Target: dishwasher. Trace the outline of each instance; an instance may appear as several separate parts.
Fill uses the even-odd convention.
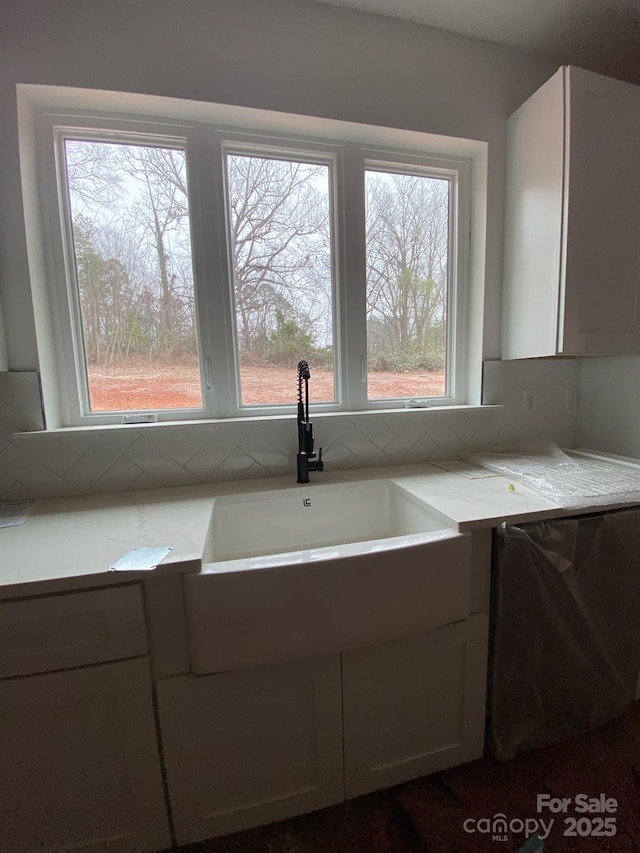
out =
[[[624,509],[518,525],[503,525],[494,532],[491,657],[488,716],[489,738],[495,756],[503,761],[512,758],[519,750],[542,747],[579,735],[627,711],[635,697],[640,667],[640,506]]]

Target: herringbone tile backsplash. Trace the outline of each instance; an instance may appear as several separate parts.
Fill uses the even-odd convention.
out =
[[[14,372],[0,374],[0,498],[13,499],[100,493],[295,473],[297,438],[295,418],[221,421],[206,423],[137,426],[44,434],[37,373]],[[578,391],[579,363],[568,360],[505,361],[484,363],[483,403],[500,404],[500,408],[445,410],[432,409],[323,415],[313,417],[316,446],[322,446],[326,468],[356,468],[454,458],[476,448],[514,445],[544,437],[566,447],[573,445],[576,413],[572,393]],[[524,389],[535,389],[537,398],[536,412],[524,414]]]

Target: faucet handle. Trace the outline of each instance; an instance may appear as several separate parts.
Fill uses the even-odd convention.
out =
[[[313,427],[311,423],[307,422],[304,426],[304,446],[303,450],[310,456],[314,455],[313,451],[314,445],[313,431]]]

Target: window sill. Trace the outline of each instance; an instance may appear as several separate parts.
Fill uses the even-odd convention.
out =
[[[281,415],[242,417],[215,419],[165,421],[149,423],[117,424],[108,424],[68,427],[13,433],[13,439],[20,441],[36,441],[44,437],[53,437],[90,435],[97,437],[103,434],[125,431],[153,431],[179,428],[188,431],[190,427],[216,426],[232,424],[252,424],[256,426],[263,423],[291,422],[295,421],[295,412]],[[409,417],[422,415],[433,416],[450,413],[465,412],[467,413],[502,409],[503,405],[494,404],[490,405],[463,405],[389,408],[381,409],[371,409],[347,412],[343,411],[311,413],[311,420],[318,426],[324,420],[382,417],[392,415],[403,414]]]

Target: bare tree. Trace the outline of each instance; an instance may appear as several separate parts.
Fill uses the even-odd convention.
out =
[[[170,353],[196,351],[195,298],[191,253],[186,158],[184,150],[161,146],[67,140],[66,153],[86,349],[93,362],[136,351]],[[300,344],[331,348],[333,336],[331,220],[328,165],[255,153],[229,153],[226,158],[228,218],[237,329],[242,360],[262,359]],[[390,369],[404,362],[420,363],[444,357],[447,302],[449,183],[445,178],[367,170],[367,312],[370,364]]]
[[[74,223],[83,217],[82,239],[76,239],[76,254],[83,269],[81,292],[86,343],[96,361],[140,349],[166,354],[196,350],[195,309],[185,152],[166,147],[90,141],[72,144],[69,156],[68,179]],[[242,358],[261,358],[286,350],[273,339],[286,333],[288,347],[297,334],[301,342],[315,341],[330,349],[332,342],[332,270],[328,166],[289,159],[231,153],[227,158],[227,196],[236,319]]]
[[[96,143],[90,140],[77,140],[67,139],[65,143],[65,163],[68,184],[72,192],[74,208],[77,214],[87,214],[100,209],[104,212],[117,203],[122,187],[122,179],[119,154],[119,146]]]
[[[331,246],[329,228],[328,167],[290,160],[233,154],[227,157],[228,184],[235,306],[240,344],[246,357],[262,357],[268,340],[278,326],[278,312],[283,312],[300,326],[303,333],[319,332],[326,336],[326,326],[316,330],[331,313]]]
[[[89,362],[95,363],[137,351],[168,354],[186,348],[193,353],[195,337],[195,307],[191,264],[185,158],[184,153],[175,149],[88,141],[67,143],[67,177],[70,196],[85,348]]]
[[[370,356],[379,356],[381,367],[385,356],[412,353],[418,360],[420,351],[432,353],[439,346],[444,356],[448,263],[448,231],[449,185],[447,180],[420,175],[397,174],[369,171],[367,175],[367,308]]]
[[[178,250],[178,244],[189,242],[188,200],[186,174],[186,158],[183,151],[167,148],[140,146],[125,146],[122,166],[125,173],[136,180],[141,190],[135,209],[137,220],[148,232],[155,252],[160,293],[158,334],[161,352],[171,355],[180,344],[180,336],[176,327],[182,312],[182,301],[188,292],[193,300],[193,285],[178,295],[177,277],[172,260],[173,250]],[[175,238],[172,244],[171,235]]]

